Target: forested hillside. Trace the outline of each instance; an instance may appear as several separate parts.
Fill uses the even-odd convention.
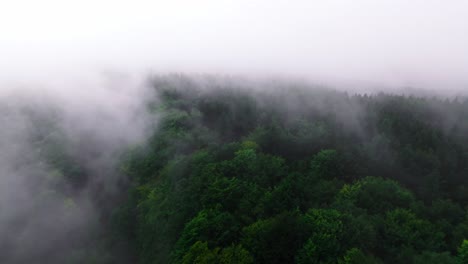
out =
[[[0,264],[468,264],[468,1],[416,0],[191,0],[71,0],[0,0]]]
[[[154,78],[152,84],[158,95],[150,106],[150,111],[159,118],[158,127],[147,142],[127,152],[120,168],[129,177],[128,196],[114,212],[111,218],[112,240],[111,247],[129,249],[137,263],[426,263],[468,263],[468,177],[468,100],[461,98],[437,98],[383,94],[351,94],[298,84],[264,83],[253,88],[235,81],[197,80],[181,76]]]
[[[150,89],[154,91],[145,98],[145,126],[137,129],[125,129],[127,122],[107,122],[108,116],[88,122],[65,116],[62,108],[46,103],[34,104],[26,100],[10,101],[0,104],[0,121],[10,128],[0,131],[0,174],[0,263],[40,263],[152,264],[161,263],[408,263],[423,264],[468,263],[468,100],[464,98],[447,98],[383,94],[352,94],[294,82],[240,80],[236,78],[169,76],[152,77]],[[144,128],[150,129],[143,140],[135,141],[128,135]],[[135,125],[134,114],[126,114],[129,126]]]

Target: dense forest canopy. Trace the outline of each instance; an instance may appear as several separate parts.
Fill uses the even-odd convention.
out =
[[[30,158],[48,172],[35,177],[30,191],[38,202],[30,210],[44,210],[44,204],[57,203],[52,214],[62,221],[72,221],[68,235],[52,242],[30,255],[21,255],[17,247],[41,243],[36,236],[34,242],[19,241],[8,236],[0,239],[0,263],[27,263],[39,259],[52,263],[353,263],[468,263],[468,122],[468,100],[464,98],[419,97],[415,95],[367,94],[353,94],[297,83],[274,82],[246,83],[234,79],[208,78],[193,78],[181,75],[152,77],[150,86],[155,92],[146,105],[151,121],[157,123],[144,143],[134,144],[116,152],[114,162],[100,172],[88,164],[100,153],[92,145],[78,155],[66,148],[68,139],[60,126],[60,115],[53,111],[40,112],[23,109],[30,125],[27,139],[37,148]],[[18,219],[26,215],[35,217],[44,215],[25,212],[16,218],[6,218],[8,228],[17,228],[17,232],[6,232],[12,237],[26,227]],[[95,180],[99,173],[113,174],[119,179],[109,189],[106,181]],[[79,212],[89,203],[99,212],[91,218]],[[12,115],[10,108],[0,109],[4,118]],[[83,196],[92,197],[84,203],[79,201]]]

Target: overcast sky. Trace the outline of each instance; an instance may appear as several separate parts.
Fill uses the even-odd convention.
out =
[[[157,1],[119,0],[0,0],[0,83],[21,83],[48,82],[62,78],[77,78],[98,72],[114,71],[142,74],[149,72],[184,72],[238,74],[277,74],[304,77],[320,81],[344,80],[373,82],[393,86],[411,86],[444,89],[468,89],[468,1],[458,0],[276,0],[187,0]]]

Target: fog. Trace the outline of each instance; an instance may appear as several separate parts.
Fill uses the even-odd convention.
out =
[[[417,0],[413,1],[395,0],[372,1],[368,0],[348,1],[344,0],[320,1],[244,1],[137,1],[90,1],[58,1],[54,0],[34,1],[20,0],[16,1],[3,1],[0,7],[0,69],[2,81],[29,83],[38,80],[48,82],[63,78],[77,77],[102,71],[112,70],[141,75],[151,72],[211,73],[293,77],[342,86],[384,88],[412,87],[442,91],[463,91],[468,81],[468,33],[468,3],[464,1]]]
[[[79,263],[92,252],[81,252],[87,243],[96,243],[100,234],[99,230],[104,222],[110,204],[115,203],[120,190],[119,185],[125,184],[126,180],[118,169],[118,163],[125,150],[142,142],[148,136],[148,131],[158,120],[149,118],[146,108],[146,97],[151,97],[145,83],[134,83],[130,77],[112,74],[110,77],[102,76],[96,78],[99,82],[77,82],[68,86],[25,86],[15,89],[5,89],[0,96],[0,121],[2,128],[0,135],[0,214],[0,263],[29,263],[39,260],[44,263]],[[72,95],[65,87],[74,87]],[[97,249],[98,245],[91,244],[86,246]],[[87,88],[79,89],[80,85]]]
[[[50,253],[60,245],[66,250],[71,235],[86,231],[97,222],[96,204],[88,194],[97,188],[105,188],[104,193],[112,193],[121,179],[115,167],[122,151],[145,141],[150,128],[157,125],[157,117],[148,115],[145,106],[152,94],[146,82],[148,76],[167,73],[206,74],[268,79],[291,79],[315,83],[352,92],[386,91],[399,92],[424,90],[441,95],[466,94],[468,86],[468,1],[419,0],[289,1],[282,0],[194,1],[85,0],[77,1],[44,0],[40,1],[17,0],[0,2],[0,150],[0,263],[29,263],[33,258],[49,257],[47,263],[62,262],[60,253]],[[52,168],[44,162],[36,144],[48,139],[61,141],[66,154],[78,161],[90,178],[81,192],[39,201],[34,200],[41,191],[33,179],[50,177]],[[38,128],[36,122],[45,116],[52,117],[52,127]],[[64,214],[63,200],[79,209]],[[43,242],[45,236],[52,242]]]

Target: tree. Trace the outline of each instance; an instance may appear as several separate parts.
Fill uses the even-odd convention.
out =
[[[219,247],[227,246],[235,241],[240,229],[239,225],[234,217],[229,213],[220,211],[219,209],[206,209],[201,211],[191,220],[187,223],[173,251],[174,257],[176,259],[181,259],[196,241],[207,241],[209,246],[214,247],[214,246]]]
[[[332,149],[328,149],[326,150],[322,150],[317,154],[313,158],[310,166],[312,175],[320,179],[326,179],[341,178],[345,177],[344,165],[342,157],[338,154],[336,150]]]
[[[396,256],[399,251],[400,253],[402,248],[414,249],[419,252],[424,251],[439,251],[445,246],[444,237],[445,235],[439,231],[427,220],[417,218],[415,214],[408,210],[404,209],[395,209],[395,210],[387,212],[384,220],[382,234],[382,245],[384,245],[385,251],[390,255]]]
[[[366,210],[369,214],[379,214],[397,208],[408,208],[414,200],[414,198],[411,192],[403,188],[396,182],[392,180],[374,177],[366,177],[351,184],[343,186],[343,187],[337,196],[335,206],[341,207],[339,206],[345,207],[345,209],[352,209],[352,206]]]
[[[218,247],[210,250],[208,247],[208,243],[206,242],[197,241],[196,243],[191,246],[189,250],[184,256],[180,264],[253,264],[253,259],[249,252],[239,245],[233,245],[229,247],[221,249]]]
[[[340,212],[328,209],[311,209],[304,215],[304,219],[312,231],[306,243],[299,251],[296,258],[296,262],[300,264],[325,263],[333,263],[338,259],[342,251],[341,240],[341,236],[344,226],[342,221]]]
[[[274,217],[258,221],[244,228],[242,233],[241,244],[252,253],[255,261],[255,263],[266,263],[270,264],[279,263],[293,263],[296,252],[307,239],[308,236],[307,227],[299,213],[295,211],[292,212],[284,212]]]
[[[457,258],[458,256],[459,263],[463,264],[467,264],[468,262],[468,240],[463,240],[463,241],[459,248],[458,249],[458,253]]]
[[[381,261],[371,256],[364,254],[360,249],[356,248],[352,248],[345,252],[347,253],[342,257],[343,258],[338,260],[338,264],[375,264],[382,263]]]
[[[458,264],[457,259],[448,252],[435,252],[425,251],[420,254],[415,256],[414,255],[413,262],[415,264]]]

